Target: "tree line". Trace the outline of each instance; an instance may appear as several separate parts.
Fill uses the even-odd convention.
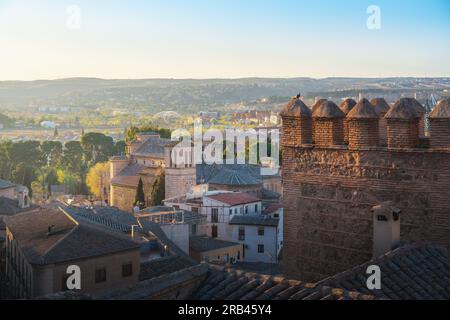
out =
[[[24,141],[18,142],[4,141],[0,142],[0,179],[8,180],[14,183],[23,185],[29,188],[31,194],[34,192],[44,197],[49,196],[51,185],[64,185],[66,193],[77,194],[88,194],[89,190],[86,184],[86,177],[89,169],[100,163],[107,162],[110,156],[125,154],[125,141],[114,142],[112,138],[101,133],[92,132],[83,135],[81,141],[70,141],[63,144],[58,141]]]

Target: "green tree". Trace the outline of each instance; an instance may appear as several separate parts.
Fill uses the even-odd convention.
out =
[[[152,207],[154,206],[158,206],[163,204],[163,200],[165,199],[165,174],[163,170],[160,175],[155,179],[152,190],[150,204],[148,205]]]
[[[45,141],[41,143],[42,162],[49,165],[53,167],[58,167],[61,163],[63,156],[63,147],[61,142],[57,141]]]
[[[141,178],[139,180],[137,191],[136,189],[135,204],[137,207],[138,205],[140,209],[143,209],[145,205],[145,196],[143,186],[143,182]]]
[[[125,153],[126,145],[125,141],[121,140],[119,141],[117,141],[114,146],[114,155],[118,156],[126,154]]]
[[[33,181],[36,179],[35,168],[24,162],[20,162],[22,163],[17,164],[14,169],[12,173],[12,181],[17,184],[20,184],[27,187],[30,191],[30,198],[32,195],[32,188],[31,186]]]
[[[65,142],[64,148],[64,152],[62,160],[62,166],[66,169],[74,173],[81,173],[82,169],[81,169],[84,163],[83,158],[83,149],[80,142],[76,141]]]
[[[114,151],[114,143],[112,138],[101,133],[90,132],[84,135],[81,140],[81,144],[83,148],[85,156],[86,161],[90,165],[94,165],[100,162],[105,162],[113,155]]]

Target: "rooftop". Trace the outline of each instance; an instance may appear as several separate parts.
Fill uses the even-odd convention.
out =
[[[5,223],[7,227],[12,233],[17,242],[19,247],[27,259],[32,264],[50,264],[76,260],[130,250],[136,249],[140,246],[126,236],[101,227],[75,220],[58,209],[42,209],[5,218]]]
[[[409,98],[403,98],[398,101],[395,104],[387,113],[385,117],[387,119],[391,119],[408,120],[413,119],[420,118],[420,116],[417,112],[417,106],[415,102],[414,103],[415,99]]]
[[[251,185],[258,185],[262,183],[261,169],[258,165],[238,164],[234,164],[228,165],[222,164],[215,164],[209,165],[205,164],[201,164],[196,166],[197,184],[205,184],[230,185],[236,186]]]
[[[268,217],[270,216],[250,216],[236,215],[230,220],[229,224],[232,225],[242,225],[257,226],[274,227],[278,227],[279,223],[279,219],[272,219]]]
[[[15,184],[14,184],[9,181],[4,180],[0,179],[0,190],[3,189],[7,189],[15,187]]]
[[[373,107],[374,108],[376,113],[379,115],[382,113],[386,113],[389,111],[390,107],[389,105],[384,98],[375,98],[370,101],[370,102]]]
[[[206,195],[205,197],[221,202],[230,206],[233,206],[246,204],[259,202],[262,200],[248,193],[231,192],[229,193],[222,193],[214,195]]]
[[[191,250],[198,252],[206,252],[219,249],[237,246],[242,244],[233,242],[216,239],[205,236],[194,236],[189,238],[189,246]]]
[[[345,115],[334,102],[327,100],[323,102],[318,106],[316,108],[313,112],[313,118],[343,118],[346,116]]]
[[[165,148],[166,145],[171,143],[172,141],[170,139],[166,139],[151,137],[143,142],[141,146],[133,153],[133,155],[142,156],[150,156],[160,158],[164,158]]]
[[[442,100],[440,101],[430,114],[429,117],[434,119],[438,119],[440,118],[445,119],[449,119],[450,117],[450,98],[446,98],[448,99]]]
[[[348,114],[355,106],[357,104],[356,101],[350,98],[346,99],[341,103],[339,107],[344,114]]]
[[[303,117],[311,118],[312,113],[310,109],[306,106],[300,98],[299,96],[296,97],[292,98],[285,107],[282,112],[283,117],[284,116]]]
[[[347,114],[347,118],[350,119],[378,119],[379,117],[377,113],[374,108],[367,99],[362,99],[362,100],[358,102],[354,108]]]
[[[129,165],[122,170],[118,175],[111,180],[111,183],[114,185],[124,186],[137,187],[138,183],[139,183],[140,175],[139,175],[142,171],[146,169],[146,166],[145,166],[141,164],[135,163]]]

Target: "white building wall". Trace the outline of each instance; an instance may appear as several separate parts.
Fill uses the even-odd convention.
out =
[[[169,225],[160,225],[163,231],[169,239],[175,243],[178,247],[186,253],[189,254],[189,229],[190,225],[188,224],[171,224]]]
[[[276,227],[264,227],[264,236],[259,236],[258,233],[259,226],[245,226],[233,225],[231,241],[244,244],[244,249],[245,253],[243,261],[248,262],[256,262],[277,263],[278,251],[278,233]],[[240,227],[245,228],[245,240],[243,241],[239,240],[239,231]],[[258,245],[264,245],[264,253],[258,253]]]

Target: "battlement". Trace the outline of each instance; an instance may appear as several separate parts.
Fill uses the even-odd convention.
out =
[[[372,208],[388,201],[402,212],[400,224],[400,240],[404,243],[428,241],[450,248],[450,206],[448,201],[450,194],[450,99],[441,101],[429,116],[431,128],[431,137],[424,137],[421,130],[424,114],[419,103],[415,99],[403,98],[390,107],[383,99],[369,101],[363,99],[349,109],[339,108],[333,102],[323,101],[315,105],[311,117],[306,116],[307,110],[299,123],[297,114],[283,112],[283,138],[282,142],[283,162],[282,174],[284,194],[285,222],[282,268],[284,273],[290,277],[315,281],[351,268],[371,258],[374,246],[374,225]],[[303,105],[298,101],[291,101],[290,105]],[[302,126],[313,128],[312,132],[303,130]],[[312,139],[312,144],[302,142]]]
[[[426,149],[435,150],[450,149],[450,115],[448,99],[441,102],[430,116],[431,132],[429,139],[430,143],[426,143],[424,126],[425,116],[425,110],[419,102],[412,98],[402,98],[391,107],[381,98],[374,99],[370,102],[364,98],[357,103],[351,99],[347,99],[338,107],[334,102],[326,100],[319,100],[310,110],[297,95],[290,101],[281,114],[283,121],[283,132],[282,145],[286,147],[302,147],[332,148],[337,146],[353,150],[378,148],[382,150],[397,150]]]

